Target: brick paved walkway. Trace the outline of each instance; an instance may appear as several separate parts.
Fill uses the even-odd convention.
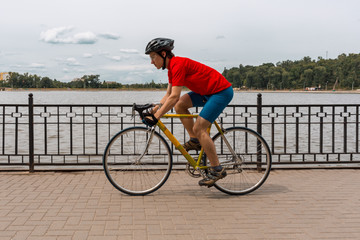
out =
[[[173,172],[168,181],[161,189],[151,195],[143,197],[133,197],[122,194],[113,188],[102,171],[74,172],[5,173],[0,171],[0,239],[75,239],[98,239],[102,240],[113,239],[152,239],[156,240],[181,239],[187,240],[196,239],[360,239],[360,170],[278,170],[272,171],[265,185],[252,194],[244,196],[229,196],[214,189],[200,188],[197,184],[198,179],[194,179],[182,172]]]

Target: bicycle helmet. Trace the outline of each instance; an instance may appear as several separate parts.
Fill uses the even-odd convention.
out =
[[[174,46],[174,40],[166,38],[155,38],[148,43],[145,50],[145,54],[150,54],[150,52],[157,52],[157,53],[164,50],[166,51],[170,51],[173,50]]]

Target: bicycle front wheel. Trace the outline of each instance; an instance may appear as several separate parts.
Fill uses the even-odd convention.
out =
[[[169,145],[159,133],[143,127],[132,127],[123,130],[118,133],[111,139],[106,148],[103,157],[103,165],[106,176],[113,186],[124,193],[131,195],[145,195],[153,192],[160,188],[165,183],[169,176],[172,168],[172,154]]]
[[[216,134],[213,138],[220,164],[226,169],[227,175],[226,177],[216,182],[214,186],[219,190],[228,194],[235,195],[240,195],[247,194],[259,188],[266,180],[270,172],[271,166],[271,152],[265,140],[256,132],[250,129],[241,127],[233,127],[224,130],[224,140],[220,133]],[[204,160],[206,165],[210,166],[209,160],[207,159],[205,154]]]

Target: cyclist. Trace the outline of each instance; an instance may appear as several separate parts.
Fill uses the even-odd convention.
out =
[[[195,122],[192,118],[180,118],[191,139],[182,146],[187,150],[200,150],[202,145],[212,167],[207,176],[207,177],[199,181],[199,185],[211,187],[216,181],[225,177],[226,173],[225,169],[220,165],[214,144],[211,138],[207,132],[207,129],[227,106],[233,97],[233,90],[231,84],[216,70],[205,65],[187,58],[175,56],[172,52],[174,45],[174,40],[166,38],[155,38],[148,43],[145,50],[145,54],[149,55],[151,60],[151,64],[154,64],[157,69],[168,69],[168,80],[169,82],[166,94],[161,100],[159,105],[153,108],[153,113],[156,119],[148,118],[144,118],[143,121],[147,126],[154,126],[157,122],[157,120],[174,107],[177,114],[189,114],[189,108],[202,106],[203,108]],[[182,96],[181,91],[183,86],[188,88],[192,91]]]

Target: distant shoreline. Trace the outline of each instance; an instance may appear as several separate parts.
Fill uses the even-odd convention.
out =
[[[166,88],[159,89],[151,88],[136,88],[122,89],[116,88],[112,89],[102,88],[85,88],[87,89],[81,88],[0,88],[0,93],[1,91],[14,92],[37,92],[60,91],[68,91],[99,92],[104,92],[109,91],[107,92],[126,91],[166,91]],[[318,90],[314,91],[306,90],[254,90],[240,90],[235,88],[234,91],[236,92],[240,92],[244,93],[249,92],[254,93],[252,92],[259,93],[263,92],[270,93],[293,93],[291,92],[298,93],[347,93],[360,94],[360,89],[352,90]]]

